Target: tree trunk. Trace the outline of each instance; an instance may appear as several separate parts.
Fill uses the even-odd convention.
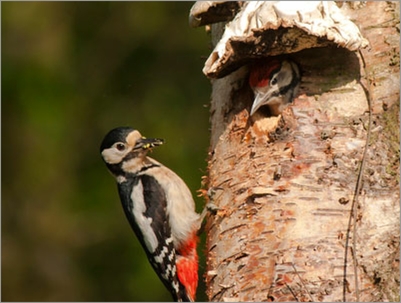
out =
[[[208,296],[211,301],[356,301],[399,301],[399,66],[399,2],[368,2],[359,6],[352,3],[337,4],[343,14],[351,18],[371,45],[357,53],[333,44],[293,52],[290,57],[300,64],[302,72],[301,86],[297,98],[279,117],[248,117],[254,96],[248,84],[248,70],[245,58],[238,59],[242,67],[212,81],[211,120],[211,142],[207,186],[217,188],[212,201],[221,209],[208,221],[206,279]],[[224,31],[224,23],[211,25],[215,46]],[[366,163],[360,180],[358,176],[364,156]],[[365,144],[369,140],[365,156]]]

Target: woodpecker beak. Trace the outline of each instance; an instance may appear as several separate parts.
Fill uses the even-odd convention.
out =
[[[164,142],[164,140],[163,139],[155,138],[147,138],[143,137],[139,139],[138,139],[135,145],[135,150],[140,149],[147,150],[153,148],[153,147],[162,145]]]
[[[255,96],[253,104],[250,112],[250,116],[251,116],[262,106],[268,104],[272,94],[268,92],[255,92]]]

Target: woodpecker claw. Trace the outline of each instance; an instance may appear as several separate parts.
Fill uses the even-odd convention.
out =
[[[219,187],[210,187],[207,192],[207,193],[209,200],[213,200],[214,196],[218,190],[224,190],[223,188]]]
[[[205,224],[204,220],[207,214],[210,213],[214,215],[216,214],[218,210],[221,210],[221,208],[217,206],[217,205],[213,203],[214,196],[218,190],[223,190],[223,188],[219,187],[210,187],[207,192],[207,195],[210,201],[206,204],[199,218],[199,226],[197,234],[198,236],[203,233],[205,225]]]
[[[205,207],[206,211],[210,212],[211,213],[216,214],[218,210],[222,209],[216,205],[212,202],[208,202],[210,203],[207,203]]]

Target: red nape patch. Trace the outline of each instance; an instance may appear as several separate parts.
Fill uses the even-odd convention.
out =
[[[271,77],[272,73],[280,69],[281,64],[279,60],[273,59],[274,60],[269,60],[261,62],[257,62],[252,65],[250,70],[249,83],[251,87],[263,87],[269,84]]]
[[[177,261],[176,265],[178,278],[185,287],[188,294],[194,302],[195,299],[196,291],[198,283],[198,257],[196,249],[196,246],[199,240],[195,235],[177,251]]]

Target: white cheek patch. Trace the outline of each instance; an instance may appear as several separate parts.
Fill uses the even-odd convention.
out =
[[[152,254],[157,249],[158,243],[156,236],[151,226],[152,218],[145,217],[144,213],[146,210],[146,205],[144,200],[143,191],[143,186],[140,180],[137,185],[133,187],[133,190],[131,195],[131,199],[133,202],[133,214],[136,222],[141,232],[144,236],[143,237],[147,248]]]
[[[122,152],[119,152],[113,147],[108,149],[103,150],[101,154],[106,163],[112,164],[116,164],[121,162],[124,156],[125,155],[120,153]]]
[[[280,72],[277,76],[278,83],[280,83],[280,87],[284,87],[290,84],[292,80],[293,77],[292,72],[292,66],[288,61],[284,61],[282,64],[282,68]],[[277,88],[278,90],[279,86],[277,83]]]

